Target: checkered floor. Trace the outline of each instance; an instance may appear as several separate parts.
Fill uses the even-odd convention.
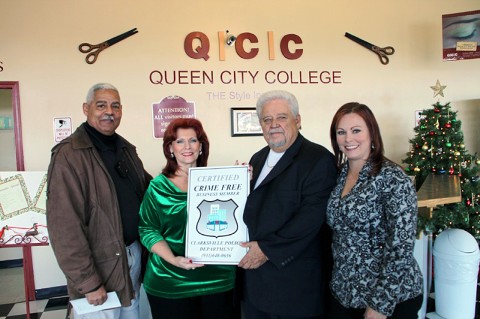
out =
[[[55,297],[57,298],[46,299],[42,300],[30,301],[29,305],[30,309],[30,319],[65,319],[67,310],[68,301],[68,297]],[[0,319],[23,319],[27,318],[26,313],[26,302],[21,302],[20,303],[6,304],[0,305]]]
[[[30,301],[30,319],[65,319],[68,305],[68,299],[67,295],[62,297],[56,297],[34,301]],[[26,319],[26,306],[25,302],[17,302],[19,303],[0,304],[0,319]],[[141,304],[140,308],[141,318],[148,319],[152,319],[150,312],[148,308],[147,298],[143,289],[141,289]],[[432,314],[426,318],[440,318],[431,313],[435,311],[435,300],[429,297],[427,304],[427,313]],[[477,291],[476,314],[474,319],[480,319],[480,283]],[[14,286],[9,286],[4,277],[0,276],[2,280],[2,284],[7,283],[6,287],[2,287],[8,291],[12,291],[13,287],[17,287],[24,282],[15,282]]]

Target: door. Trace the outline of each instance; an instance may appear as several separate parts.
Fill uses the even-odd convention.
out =
[[[19,86],[19,82],[4,82],[0,81],[0,171],[24,171],[24,163],[23,148],[21,122],[20,109]]]

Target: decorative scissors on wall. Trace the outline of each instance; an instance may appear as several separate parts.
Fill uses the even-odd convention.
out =
[[[110,39],[104,42],[94,45],[87,43],[83,43],[79,45],[79,51],[83,53],[87,53],[85,60],[89,64],[93,64],[96,60],[101,51],[116,43],[125,39],[138,32],[136,28],[134,28],[124,33]]]
[[[388,55],[393,55],[395,51],[393,47],[389,46],[381,48],[355,36],[347,32],[346,31],[345,36],[348,38],[368,49],[374,52],[379,56],[381,63],[385,65],[389,63],[389,60]]]

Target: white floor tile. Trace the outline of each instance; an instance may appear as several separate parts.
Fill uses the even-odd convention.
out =
[[[40,318],[41,319],[65,319],[66,313],[66,309],[61,310],[49,311],[43,313]]]
[[[30,307],[30,313],[36,313],[43,312],[44,309],[49,300],[45,299],[43,300],[30,301],[29,305]],[[21,302],[14,305],[12,309],[9,314],[9,316],[14,315],[26,314],[26,304],[25,302]]]

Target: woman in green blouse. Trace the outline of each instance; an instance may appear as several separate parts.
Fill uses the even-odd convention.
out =
[[[185,257],[185,233],[187,221],[188,168],[206,166],[209,153],[209,142],[201,123],[195,119],[176,119],[170,123],[165,132],[163,142],[163,150],[167,163],[161,174],[151,181],[143,200],[140,210],[140,221],[139,232],[142,243],[150,252],[143,284],[149,300],[153,319],[175,318],[224,319],[234,317],[233,292],[235,277],[235,266],[207,265],[192,263],[191,259]]]

